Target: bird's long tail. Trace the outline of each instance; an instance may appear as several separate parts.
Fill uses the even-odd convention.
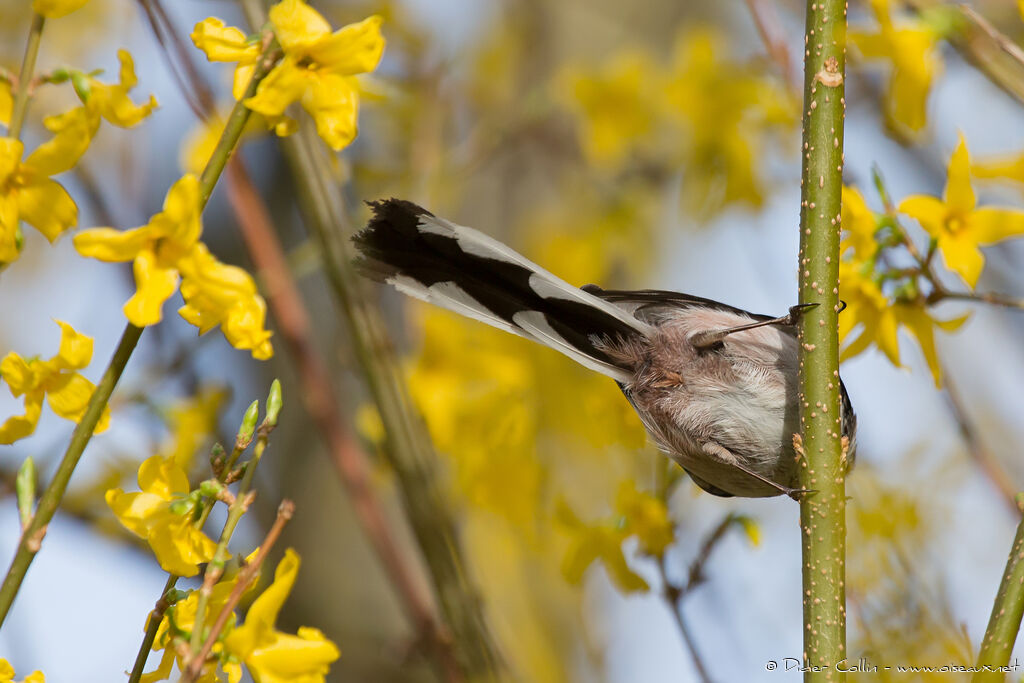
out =
[[[390,284],[406,294],[535,341],[557,350],[584,366],[624,383],[633,375],[602,350],[607,343],[650,333],[650,326],[608,302],[571,285],[538,266],[505,245],[473,229],[457,225],[405,200],[390,199],[369,203],[374,214],[368,225],[353,238],[362,256],[360,264],[366,274]]]

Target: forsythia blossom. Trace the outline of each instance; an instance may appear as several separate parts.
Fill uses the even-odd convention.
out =
[[[173,665],[176,659],[180,669],[185,666],[183,653],[175,647],[175,633],[188,634],[197,627],[196,616],[200,591],[194,590],[184,599],[169,607],[158,629],[152,645],[152,651],[164,650],[157,669],[142,676],[139,683],[152,683],[168,679],[171,675]],[[229,683],[238,683],[242,675],[241,667],[237,659],[225,651],[221,638],[213,647],[212,654],[216,659],[205,662],[197,681],[203,683],[216,683],[222,679],[217,674],[218,662]],[[238,573],[223,577],[213,586],[206,604],[206,610],[203,621],[198,627],[204,630],[211,627],[214,621],[226,604],[237,583]],[[229,619],[222,634],[234,628],[236,620],[233,614]],[[246,558],[246,562],[252,562],[258,551],[258,547]],[[246,593],[256,585],[255,580]]]
[[[153,216],[147,225],[125,231],[108,228],[99,228],[82,231],[74,237],[75,247],[82,255],[109,262],[132,261],[137,290],[123,308],[125,315],[131,323],[141,327],[161,321],[163,304],[177,290],[180,279],[184,278],[181,289],[186,304],[178,312],[203,333],[220,323],[227,340],[237,348],[250,350],[256,359],[272,357],[271,333],[264,328],[265,304],[250,276],[244,270],[218,262],[199,240],[202,229],[200,214],[199,181],[193,174],[186,174],[168,190],[163,211]]]
[[[966,321],[966,316],[946,321],[936,319],[929,314],[920,300],[893,300],[885,294],[877,267],[880,245],[875,239],[881,227],[880,217],[868,207],[862,195],[856,188],[844,186],[842,194],[842,224],[845,235],[840,248],[842,256],[839,266],[840,297],[847,305],[839,319],[839,339],[845,344],[839,359],[846,360],[860,354],[874,343],[896,367],[901,367],[898,333],[899,326],[903,326],[917,339],[937,386],[941,381],[941,371],[935,346],[934,331],[935,326],[946,331],[953,331]],[[853,336],[855,329],[860,332]]]
[[[77,222],[77,207],[71,197],[61,185],[48,176],[71,168],[50,156],[54,140],[44,144],[23,162],[22,157],[24,148],[20,140],[4,136],[0,141],[0,263],[10,263],[17,259],[20,249],[19,221],[24,221],[36,228],[51,242]]]
[[[234,656],[243,661],[257,683],[284,683],[292,681],[307,683],[323,683],[330,664],[340,656],[339,649],[316,628],[300,627],[295,635],[279,632],[275,626],[277,617],[295,582],[301,561],[296,552],[289,548],[275,570],[274,581],[251,605],[241,626],[236,626],[224,639],[225,648]]]
[[[194,505],[189,497],[190,487],[185,471],[176,464],[173,457],[152,456],[143,462],[138,471],[139,492],[126,493],[119,488],[107,490],[105,497],[107,504],[125,527],[148,542],[162,568],[166,571],[181,576],[194,576],[198,571],[198,564],[211,561],[217,545],[195,526],[192,513]]]
[[[15,670],[6,659],[0,658],[0,683],[14,683]],[[37,670],[27,676],[21,683],[45,683],[45,678],[41,671]]]
[[[984,257],[979,247],[1024,234],[1024,210],[995,207],[976,208],[976,198],[970,182],[970,165],[967,147],[962,136],[949,162],[946,186],[941,200],[932,196],[914,195],[906,198],[899,204],[899,211],[917,220],[936,242],[947,267],[958,274],[973,290],[984,266]]]
[[[356,135],[359,92],[355,76],[375,69],[383,54],[384,40],[380,32],[381,17],[375,16],[332,32],[328,22],[302,0],[283,0],[269,9],[269,21],[285,55],[259,84],[254,96],[245,100],[246,106],[275,123],[279,134],[289,133],[293,127],[284,117],[285,109],[298,100],[315,121],[320,137],[337,151],[349,144]],[[196,25],[192,38],[197,47],[205,52],[209,60],[237,62],[233,91],[236,99],[243,95],[259,55],[258,45],[247,41],[243,33],[215,18],[209,18]]]
[[[25,359],[13,351],[7,354],[0,363],[0,375],[16,398],[24,395],[25,415],[9,417],[0,427],[0,444],[10,444],[33,433],[39,420],[44,396],[54,412],[61,417],[78,422],[83,415],[95,389],[95,385],[76,371],[89,365],[93,351],[93,338],[79,333],[66,323],[57,321],[62,331],[59,353],[45,361],[35,358]],[[109,426],[109,408],[105,408],[95,429],[98,434]]]
[[[932,26],[920,20],[905,21],[895,25],[890,17],[890,0],[872,0],[870,4],[879,24],[878,32],[851,30],[848,37],[865,58],[870,60],[885,59],[891,61],[892,67],[886,100],[886,114],[890,124],[896,123],[914,133],[924,128],[927,118],[927,100],[932,83],[942,70],[942,63],[937,44],[940,35]]]

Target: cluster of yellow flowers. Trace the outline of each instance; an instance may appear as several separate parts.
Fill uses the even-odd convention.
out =
[[[711,29],[683,32],[677,39],[671,62],[665,68],[644,52],[628,51],[616,55],[601,69],[570,68],[560,82],[569,95],[569,107],[578,115],[580,143],[589,160],[600,167],[616,170],[632,167],[648,172],[651,166],[664,169],[687,168],[683,190],[691,206],[708,214],[735,202],[759,207],[763,200],[763,182],[756,166],[767,133],[794,131],[800,115],[797,100],[782,84],[756,67],[720,58],[728,49],[723,38]]]
[[[197,641],[206,637],[219,613],[236,602],[230,597],[241,577],[238,571],[224,573],[231,533],[248,504],[252,476],[280,408],[280,385],[275,383],[253,457],[234,470],[236,460],[254,439],[259,405],[249,407],[233,453],[225,460],[218,445],[213,461],[216,477],[193,488],[186,472],[214,429],[223,391],[208,389],[168,411],[171,439],[137,468],[138,490],[106,489],[105,501],[121,525],[147,542],[160,566],[174,577],[193,577],[205,563],[204,590],[171,591],[163,597],[171,604],[160,622],[147,625],[156,635],[152,648],[164,652],[158,668],[141,679],[150,682],[168,678],[175,662],[184,673],[198,654]],[[222,120],[202,174],[187,173],[169,188],[163,207],[145,225],[125,231],[104,227],[82,230],[72,239],[79,254],[105,262],[132,262],[136,291],[122,308],[128,321],[138,329],[161,322],[164,303],[180,289],[184,303],[178,313],[202,334],[218,325],[231,345],[264,360],[273,355],[264,302],[247,271],[218,261],[202,241],[202,210],[237,139]],[[252,110],[282,135],[297,128],[285,109],[298,100],[312,117],[323,140],[335,150],[346,146],[355,138],[359,93],[356,75],[373,70],[381,59],[384,44],[377,16],[332,32],[328,23],[302,0],[283,0],[270,8],[270,21],[262,35],[252,39],[212,17],[197,24],[192,38],[211,60],[237,62],[234,93],[241,100],[258,73],[261,79],[235,111]],[[78,223],[78,210],[72,197],[53,176],[72,170],[89,147],[103,121],[126,129],[138,125],[157,109],[154,97],[138,105],[128,94],[138,83],[131,54],[121,49],[118,82],[105,84],[95,74],[67,67],[34,77],[33,85],[70,83],[81,104],[43,120],[52,137],[26,157],[20,134],[30,87],[6,74],[0,81],[0,119],[10,134],[0,138],[0,268],[14,264],[25,247],[20,222],[29,223],[52,242]],[[338,648],[317,629],[305,627],[292,634],[276,630],[276,618],[295,582],[301,560],[291,548],[278,565],[272,582],[252,603],[242,620],[234,613],[217,635],[210,658],[203,662],[197,681],[241,680],[243,665],[256,681],[323,682],[331,662],[339,657]],[[0,423],[0,443],[9,444],[34,432],[45,400],[59,417],[80,421],[97,388],[79,373],[91,361],[94,340],[58,320],[62,333],[59,352],[47,361],[10,352],[0,362],[0,375],[15,397],[24,399],[24,413]],[[87,0],[33,0],[33,35],[38,38],[45,20],[59,18],[83,6]],[[215,543],[202,529],[216,502],[228,503],[230,523]],[[18,492],[23,525],[35,522],[33,473],[31,485]],[[14,671],[6,660],[0,660],[0,681],[13,681]],[[111,419],[106,405],[93,431],[104,431]],[[226,487],[241,478],[237,498]],[[42,683],[43,675],[36,671],[24,681]],[[255,550],[246,562],[257,562]]]
[[[841,246],[840,295],[849,307],[840,317],[840,337],[845,340],[858,328],[860,333],[845,345],[840,359],[853,357],[875,344],[895,366],[901,366],[897,334],[899,326],[904,326],[917,338],[937,386],[941,381],[941,370],[934,344],[934,326],[947,331],[955,330],[966,320],[966,316],[944,321],[937,320],[925,309],[928,303],[919,279],[930,277],[930,254],[940,252],[945,266],[973,290],[985,265],[981,247],[1024,234],[1024,210],[999,207],[979,207],[970,179],[971,167],[966,143],[961,136],[949,162],[944,198],[920,195],[909,196],[882,216],[872,211],[857,188],[845,187],[843,193],[842,225],[845,237]],[[898,213],[917,221],[929,237],[928,255],[909,271],[892,268],[887,256],[892,247],[911,247],[913,243],[898,222]]]

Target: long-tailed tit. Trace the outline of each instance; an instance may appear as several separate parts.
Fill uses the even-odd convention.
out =
[[[792,435],[798,432],[798,346],[795,323],[802,307],[794,306],[786,316],[772,318],[692,295],[659,290],[611,291],[592,285],[575,288],[491,237],[441,218],[408,201],[392,199],[370,203],[375,216],[354,238],[364,272],[404,293],[555,349],[578,363],[615,380],[636,411],[654,442],[688,472],[696,485],[717,496],[769,497],[785,493],[796,498],[800,493]],[[845,389],[840,381],[842,435],[848,438],[847,463],[854,462],[856,420]]]

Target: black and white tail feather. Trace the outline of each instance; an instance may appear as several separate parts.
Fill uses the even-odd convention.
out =
[[[353,238],[363,256],[359,264],[370,277],[389,283],[403,293],[542,344],[560,352],[584,366],[623,383],[632,378],[632,368],[621,367],[602,349],[607,341],[647,335],[652,328],[622,308],[571,285],[496,240],[472,228],[457,225],[405,200],[390,199],[369,203],[375,213],[365,229]]]

